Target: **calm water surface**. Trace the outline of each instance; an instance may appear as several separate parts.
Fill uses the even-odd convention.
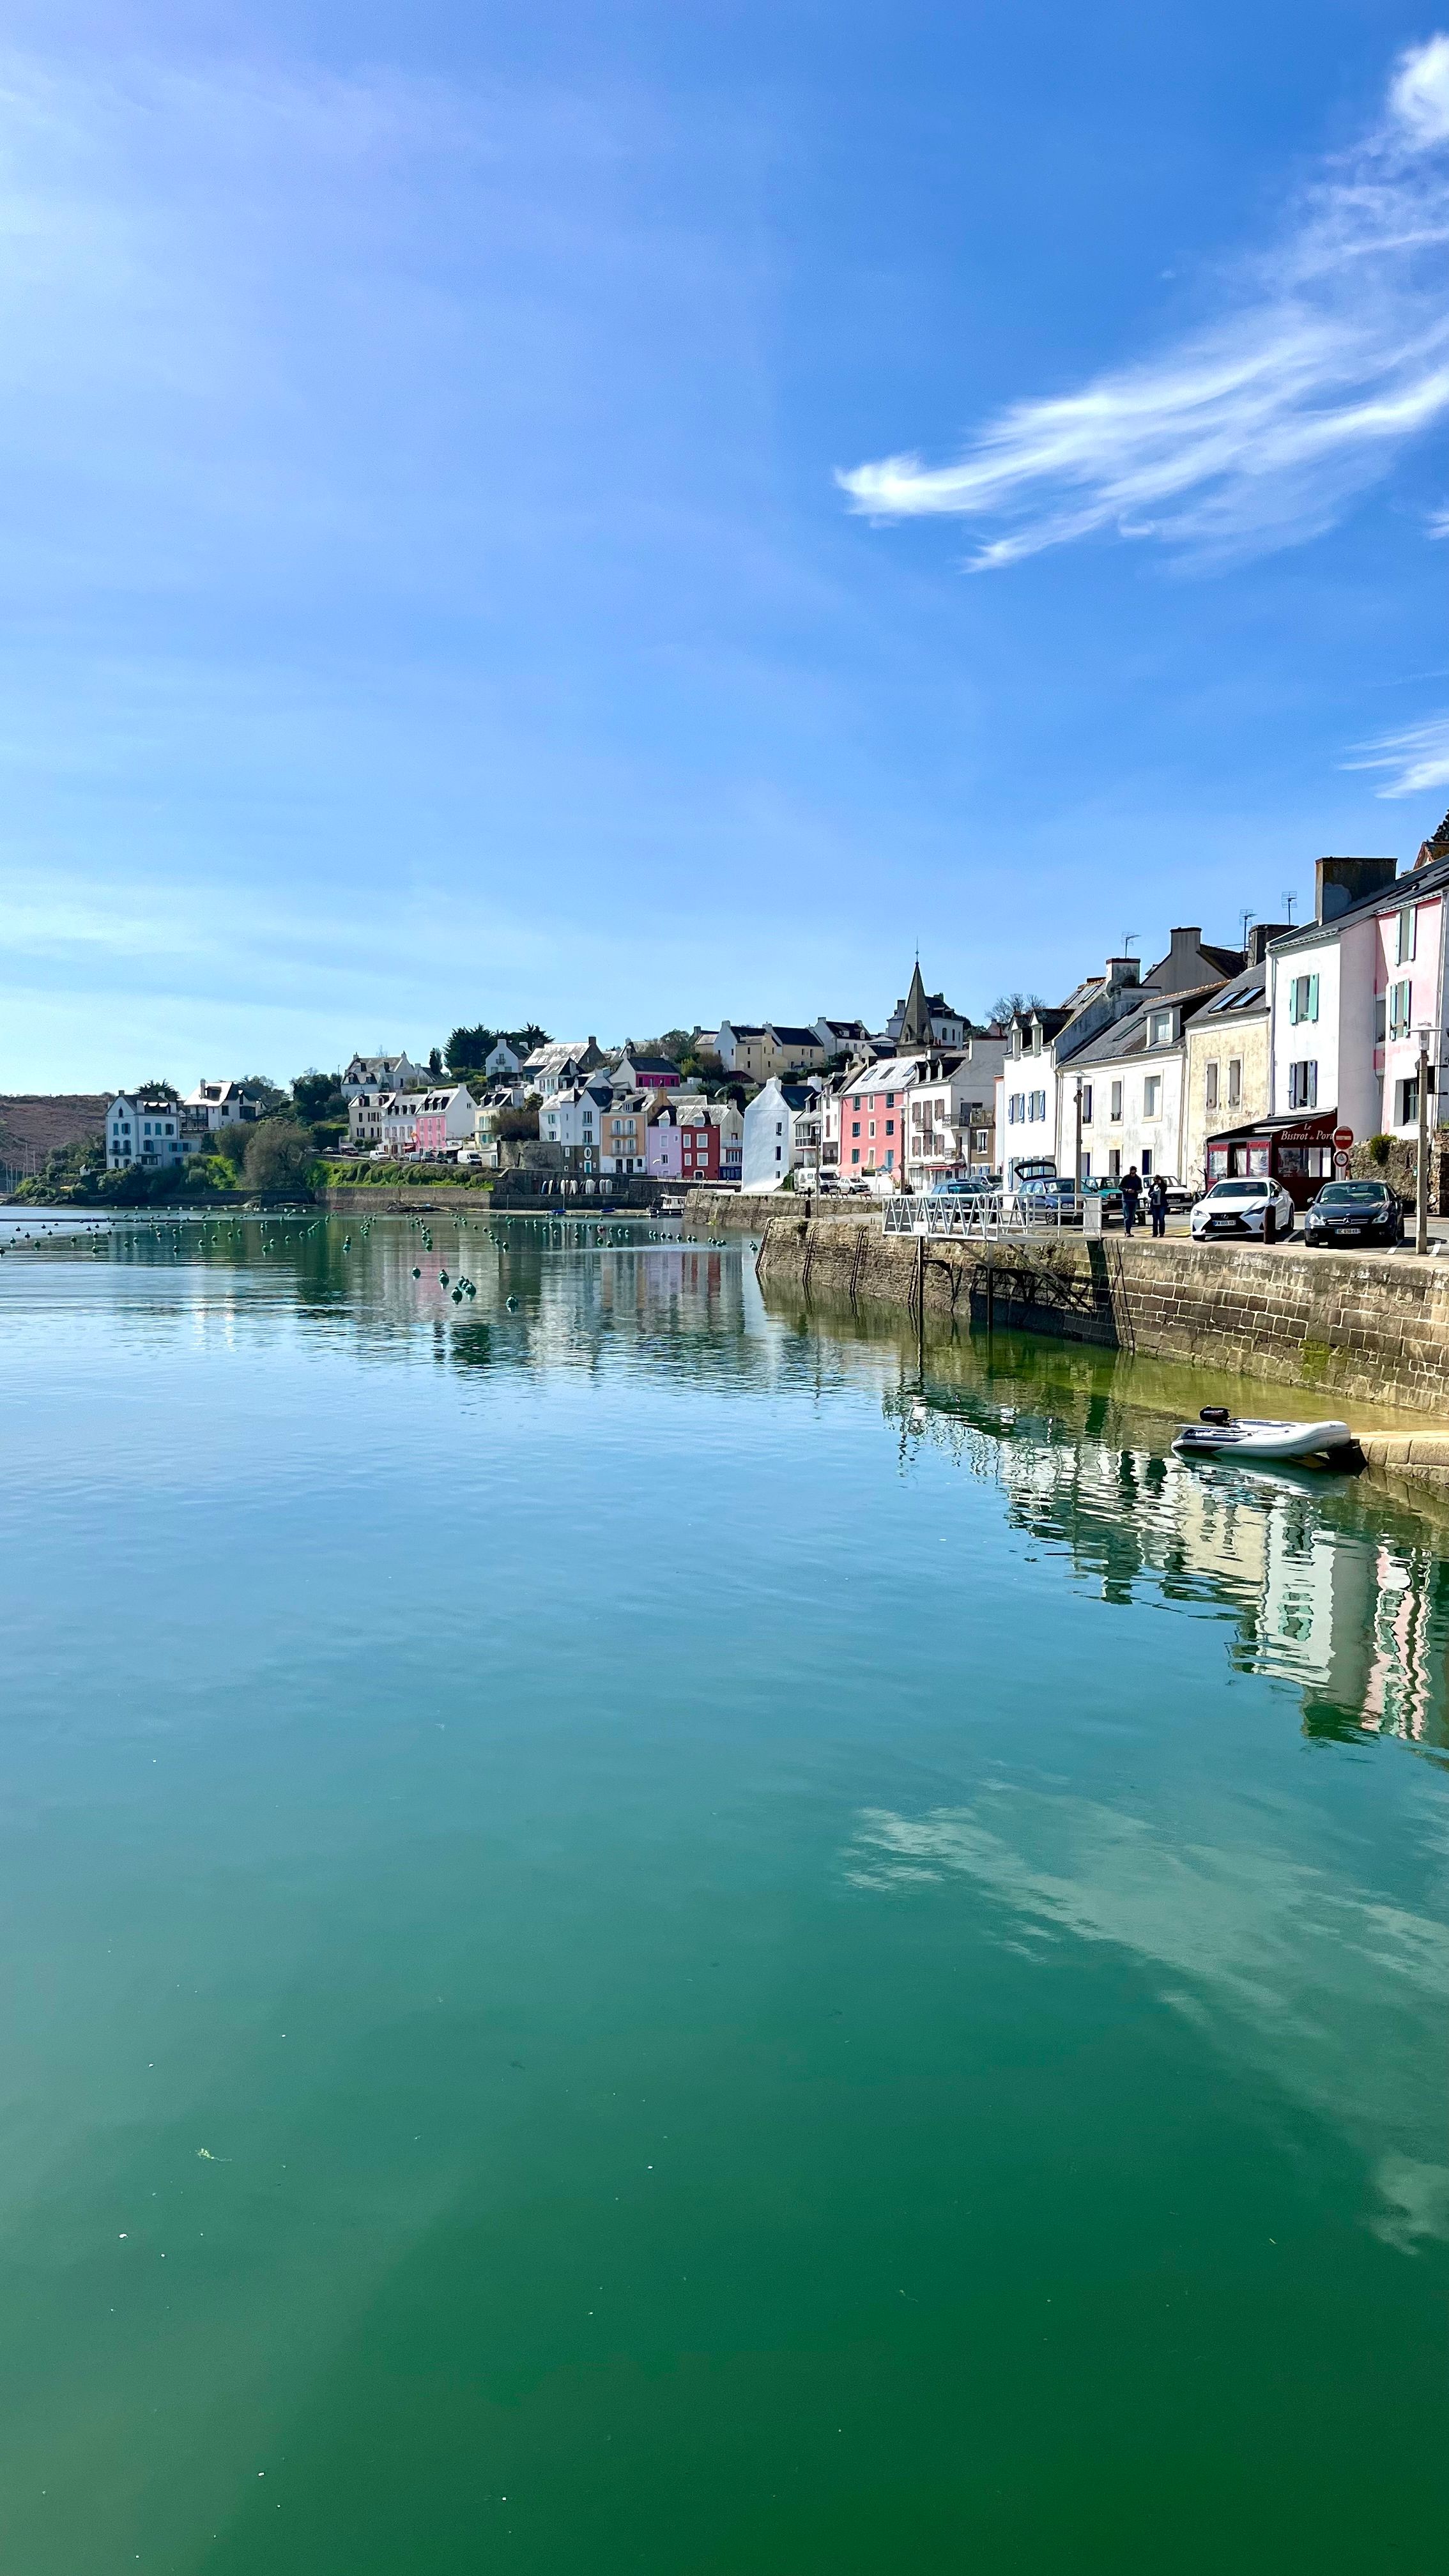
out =
[[[448,2576],[492,2567],[582,2576],[843,2576],[854,2570],[1430,2572],[1445,2563],[1448,1588],[1440,1524],[1359,1484],[1176,1467],[1163,1373],[1040,1345],[906,1344],[845,1318],[767,1311],[740,1253],[435,1221],[379,1220],[151,1227],[0,1259],[3,1653],[0,2566],[21,2576]]]

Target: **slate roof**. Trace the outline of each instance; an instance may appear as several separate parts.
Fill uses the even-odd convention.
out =
[[[1101,1031],[1072,1060],[1081,1068],[1112,1063],[1130,1057],[1169,1051],[1180,1042],[1176,1038],[1157,1049],[1149,1044],[1148,1031],[1151,1014],[1169,1008],[1180,1012],[1185,1023],[1223,989],[1216,981],[1167,995],[1159,991],[1146,993],[1139,1008]]]

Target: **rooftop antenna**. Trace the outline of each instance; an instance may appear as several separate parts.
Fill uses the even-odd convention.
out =
[[[1123,955],[1127,954],[1139,938],[1139,934],[1128,932],[1123,935]]]
[[[1256,920],[1257,916],[1254,909],[1244,906],[1240,911],[1240,948],[1246,951],[1248,943],[1248,932],[1250,927]]]
[[[1296,891],[1283,890],[1281,899],[1286,911],[1289,927],[1293,927],[1293,914],[1297,899]]]

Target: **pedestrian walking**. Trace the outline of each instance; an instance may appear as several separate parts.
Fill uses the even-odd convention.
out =
[[[1168,1208],[1168,1195],[1165,1180],[1160,1176],[1154,1176],[1148,1188],[1148,1205],[1151,1221],[1151,1233],[1154,1240],[1165,1237]]]
[[[1142,1187],[1142,1182],[1135,1164],[1121,1180],[1121,1192],[1124,1235],[1131,1237],[1138,1220]]]

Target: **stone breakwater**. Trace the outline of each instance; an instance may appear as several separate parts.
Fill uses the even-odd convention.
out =
[[[1368,1434],[1363,1445],[1373,1464],[1449,1491],[1449,1263],[1429,1257],[1296,1251],[1290,1247],[1198,1247],[1181,1240],[1067,1238],[1033,1247],[932,1242],[885,1235],[878,1211],[814,1220],[777,1202],[759,1231],[761,1285],[830,1300],[869,1301],[895,1309],[1037,1332],[1269,1380],[1322,1396],[1325,1413],[1354,1400],[1420,1415],[1422,1434]]]

